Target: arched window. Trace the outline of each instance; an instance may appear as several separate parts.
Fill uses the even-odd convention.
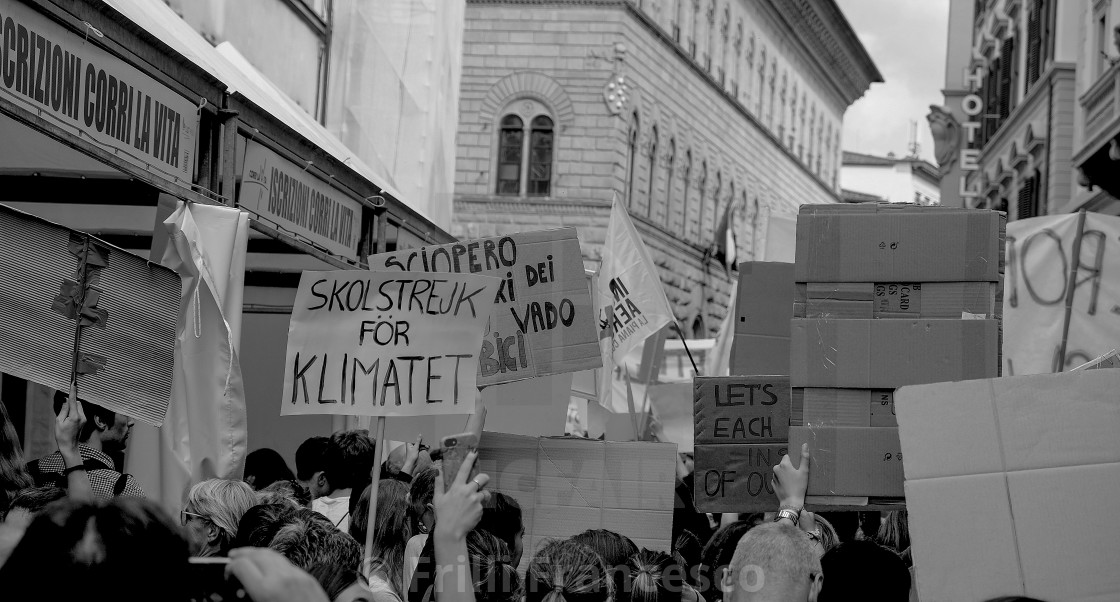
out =
[[[797,125],[797,117],[798,87],[796,79],[793,84],[793,91],[791,99],[790,120],[790,131],[788,139],[788,148],[792,151],[796,150],[795,140],[798,132]]]
[[[527,196],[546,196],[550,194],[553,154],[553,121],[549,117],[541,115],[534,118],[531,125]]]
[[[652,217],[655,185],[656,181],[656,168],[658,152],[658,131],[655,125],[651,130],[651,134],[649,151],[647,197],[647,205],[646,218]]]
[[[683,13],[684,3],[688,0],[672,0],[676,4],[672,10],[672,16],[671,31],[674,41],[679,44],[681,41],[681,30],[683,26]]]
[[[664,200],[665,198],[664,209],[664,225],[666,229],[670,226],[671,200],[673,196],[673,182],[675,158],[676,150],[675,139],[671,138],[669,142],[669,150],[666,165],[666,182]]]
[[[760,59],[758,67],[758,73],[759,77],[756,89],[757,104],[755,113],[758,120],[763,121],[763,103],[765,96],[765,75],[767,63],[766,60],[766,49],[764,45],[761,50]]]
[[[626,194],[626,198],[627,206],[632,208],[633,199],[636,159],[638,147],[639,125],[638,113],[634,112],[628,135],[628,162]]]
[[[693,321],[692,326],[692,333],[694,338],[699,339],[707,338],[707,331],[703,316],[698,314]]]
[[[706,161],[702,161],[701,168],[700,178],[698,182],[698,190],[699,194],[698,203],[698,214],[696,238],[692,240],[699,239],[703,231],[703,221],[704,207],[706,202],[706,198],[708,174],[708,169]]]
[[[711,232],[714,238],[714,230],[716,225],[715,223],[717,218],[715,214],[718,208],[719,202],[722,192],[722,175],[720,171],[717,171],[715,189],[711,203],[712,207],[711,216],[712,227]],[[702,231],[702,239],[707,238]]]
[[[691,182],[693,163],[691,151],[687,150],[685,156],[685,161],[683,177],[683,187],[681,221],[681,235],[687,237],[688,231],[689,207],[689,202],[691,191]]]
[[[700,15],[700,0],[692,0],[693,4],[693,11],[691,23],[691,36],[690,36],[688,49],[691,56],[695,61],[697,50]]]
[[[516,195],[520,193],[521,172],[523,149],[523,121],[517,115],[508,115],[502,119],[499,143],[499,149],[497,181],[497,195]]]

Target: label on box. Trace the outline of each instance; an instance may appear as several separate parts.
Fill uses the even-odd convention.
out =
[[[884,390],[873,390],[871,395],[870,414],[870,426],[875,427],[898,427],[895,411],[894,396],[893,390],[886,389]]]
[[[728,377],[698,377],[693,380],[695,437],[696,444],[765,443],[785,442],[788,438],[791,398],[789,376],[732,376]]]
[[[910,314],[917,316],[921,316],[921,283],[877,283],[875,287],[875,313]]]
[[[695,449],[695,487],[694,500],[698,512],[747,512],[772,511],[776,503],[775,493],[772,487],[773,467],[779,463],[787,452],[787,445],[783,444],[771,444],[697,445]]]

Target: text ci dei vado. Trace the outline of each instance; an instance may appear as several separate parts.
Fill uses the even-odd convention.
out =
[[[342,404],[371,403],[378,406],[420,403],[458,403],[460,368],[474,371],[474,353],[431,355],[405,352],[404,356],[363,358],[343,353],[340,363],[332,362],[327,353],[302,358],[298,351],[295,356],[291,404],[297,402],[301,390],[303,403]],[[319,279],[309,288],[314,301],[307,311],[344,312],[367,312],[376,319],[361,320],[357,335],[359,348],[374,348],[371,356],[381,355],[380,347],[407,350],[415,346],[434,347],[433,341],[412,340],[410,320],[423,320],[425,316],[478,317],[475,301],[487,287],[439,279],[389,279],[377,284],[375,278],[348,280]],[[432,397],[432,384],[445,378],[453,379],[453,397],[450,401]],[[318,397],[311,397],[308,385],[308,372],[318,364]],[[328,390],[327,379],[339,373],[338,389]],[[370,388],[359,391],[359,380],[368,378]],[[335,400],[333,390],[337,390],[339,397]]]

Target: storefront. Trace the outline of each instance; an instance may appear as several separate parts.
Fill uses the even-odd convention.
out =
[[[448,242],[454,239],[399,197],[308,114],[289,100],[234,51],[216,49],[161,3],[141,0],[0,0],[0,202],[73,228],[87,231],[145,257],[153,247],[153,233],[177,201],[240,206],[250,212],[251,233],[247,253],[241,353],[250,424],[250,449],[269,445],[288,456],[307,433],[329,431],[329,418],[280,421],[276,407],[280,384],[273,376],[283,355],[292,300],[300,272],[306,269],[362,268],[369,253]],[[51,411],[39,386],[4,375],[0,392],[16,424],[41,424],[41,413]],[[29,444],[27,454],[33,458],[42,451]],[[23,434],[30,444],[35,440],[28,427]]]

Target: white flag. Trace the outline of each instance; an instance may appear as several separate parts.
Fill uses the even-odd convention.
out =
[[[716,336],[714,346],[706,355],[705,359],[704,372],[705,376],[730,376],[730,354],[735,332],[734,333],[738,283],[734,281],[728,304],[727,313]]]
[[[656,269],[644,244],[624,208],[616,198],[612,207],[598,280],[596,304],[599,310],[600,341],[604,359],[604,376],[610,375],[615,365],[624,366],[627,354],[642,345],[646,339],[675,320]],[[608,397],[609,386],[600,386],[599,402],[609,409],[612,405]]]

